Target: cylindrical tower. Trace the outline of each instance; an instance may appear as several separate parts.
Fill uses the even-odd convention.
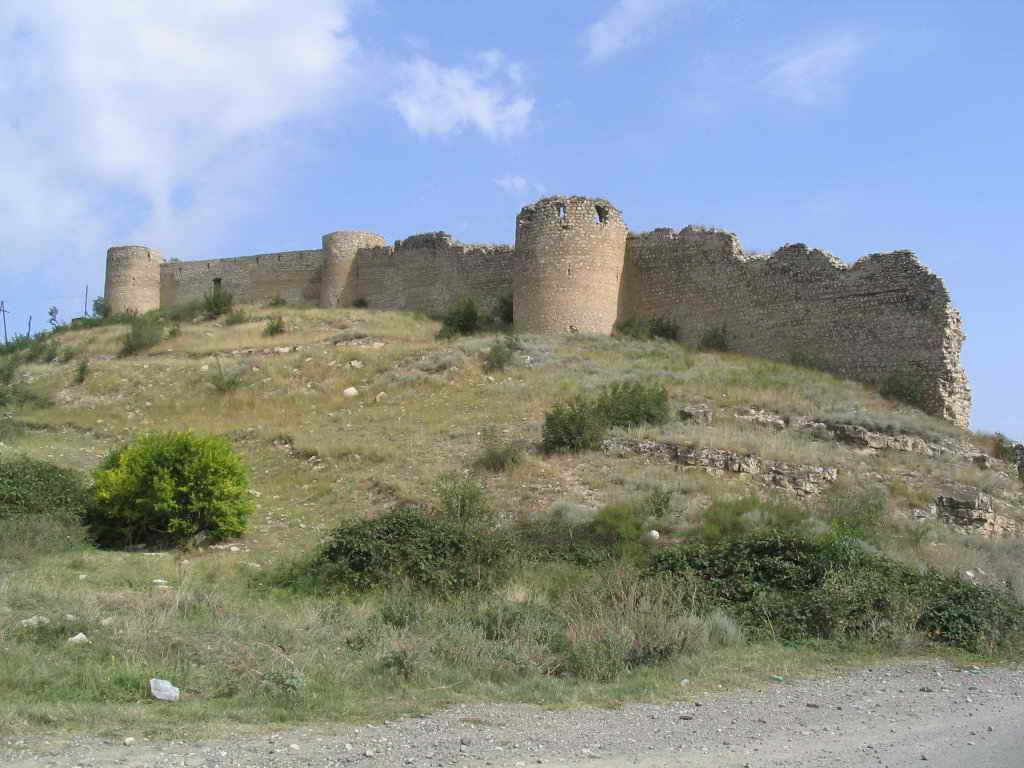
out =
[[[104,296],[112,313],[118,313],[130,311],[143,312],[160,308],[160,288],[162,257],[159,251],[140,246],[116,246],[108,249],[107,254]]]
[[[350,306],[356,297],[356,279],[352,272],[356,254],[359,249],[367,247],[386,246],[386,241],[382,236],[374,233],[361,231],[338,231],[322,236],[324,258],[321,285],[320,306],[325,307],[341,307]]]
[[[516,266],[513,282],[515,331],[525,333],[554,333],[577,332],[610,334],[616,320],[627,230],[619,210],[605,200],[574,196],[545,198],[523,208],[517,217],[516,234]]]

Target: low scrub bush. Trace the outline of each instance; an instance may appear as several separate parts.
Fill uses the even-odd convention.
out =
[[[190,322],[201,316],[205,313],[205,303],[203,299],[198,299],[185,303],[176,305],[160,310],[160,315],[168,322],[173,324],[177,323]]]
[[[470,297],[459,303],[442,317],[442,327],[437,335],[437,339],[447,339],[462,335],[470,335],[477,332],[481,329],[481,318],[475,302]]]
[[[902,402],[917,407],[924,406],[927,395],[927,384],[924,378],[908,366],[901,366],[882,380],[879,386],[879,392],[884,397]]]
[[[94,473],[96,500],[87,517],[88,524],[98,542],[106,547],[141,543],[153,545],[182,545],[200,533],[215,541],[243,534],[252,505],[248,493],[248,479],[245,467],[226,439],[187,432],[148,433],[109,454]]]
[[[485,354],[482,367],[485,372],[503,371],[505,368],[513,359],[514,349],[513,345],[508,342],[500,339],[490,346]]]
[[[132,318],[128,333],[123,339],[120,355],[126,357],[157,345],[162,340],[163,330],[158,316],[154,313],[149,313]]]
[[[352,303],[353,308],[369,308],[369,302],[366,297],[356,297]]]
[[[555,405],[552,410],[546,412],[542,430],[542,448],[545,453],[564,452],[577,452],[598,449],[607,432],[608,424],[605,418],[586,397],[579,395],[564,403]]]
[[[280,335],[286,332],[285,324],[282,316],[281,315],[268,319],[266,324],[262,332],[264,336],[271,337],[276,335]]]
[[[519,441],[502,439],[493,427],[488,426],[481,429],[482,452],[475,462],[475,466],[494,473],[502,472],[516,465],[521,461],[525,446]]]
[[[283,297],[279,295],[275,295],[269,302],[269,307],[281,307],[287,305],[287,300]]]
[[[434,487],[438,498],[437,513],[441,518],[459,525],[470,526],[493,521],[486,490],[482,483],[472,474],[464,475],[460,473],[450,472],[441,475]]]
[[[594,408],[609,426],[628,427],[646,424],[663,424],[669,420],[668,392],[663,385],[647,384],[638,380],[625,380],[610,384],[599,392],[594,402]]]
[[[19,361],[16,354],[0,355],[0,408],[13,408],[23,405],[28,405],[38,407],[49,407],[53,405],[53,401],[47,396],[30,389],[17,381],[17,372]]]
[[[89,373],[89,363],[87,359],[81,359],[76,367],[73,379],[73,383],[77,385],[83,384]]]
[[[723,324],[722,326],[712,327],[705,330],[699,343],[698,348],[703,351],[728,351],[731,347],[731,342],[726,328]]]
[[[20,516],[44,516],[66,521],[77,521],[85,515],[90,503],[91,495],[84,478],[75,471],[26,457],[5,457],[0,454],[0,520]]]
[[[499,298],[493,314],[495,320],[500,326],[511,327],[514,322],[514,300],[512,292],[501,294]]]
[[[234,301],[234,295],[222,288],[219,284],[215,284],[213,288],[203,296],[203,309],[207,316],[212,318],[219,317],[228,313],[232,310]]]
[[[218,357],[217,364],[217,371],[210,376],[210,382],[217,392],[224,393],[234,391],[242,386],[244,380],[242,369],[237,369],[232,372],[225,372],[222,363]]]
[[[46,363],[51,362],[58,358],[61,351],[59,343],[50,337],[49,333],[44,334],[40,334],[32,338],[22,354],[24,361]]]
[[[250,318],[246,312],[242,310],[233,310],[226,315],[224,319],[224,326],[233,326],[249,322]]]
[[[508,577],[507,548],[497,536],[481,529],[431,517],[414,507],[405,507],[371,520],[362,520],[335,529],[330,540],[306,567],[306,573],[295,580],[322,587],[338,586],[356,590],[365,590],[379,585],[400,584],[445,594],[494,587]]]
[[[810,520],[809,510],[804,506],[793,501],[774,499],[762,499],[755,495],[736,499],[716,499],[696,515],[689,533],[706,540],[719,540],[759,532],[774,531],[791,533],[805,528]]]
[[[662,316],[645,316],[637,317],[615,323],[614,334],[643,340],[662,339],[674,341],[678,339],[680,330],[678,324],[670,318]]]
[[[756,637],[792,641],[820,639],[899,643],[918,631],[938,642],[975,652],[1018,643],[1024,628],[1024,606],[1009,593],[928,571],[924,573],[865,548],[861,542],[844,537],[768,532],[732,536],[716,540],[691,541],[661,549],[652,556],[649,574],[680,576],[701,586],[693,597],[707,611],[720,608],[736,618],[747,632]]]

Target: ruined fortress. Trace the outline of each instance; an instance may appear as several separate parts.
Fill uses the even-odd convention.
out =
[[[200,261],[163,261],[159,251],[140,246],[111,247],[107,254],[105,295],[113,312],[146,311],[199,299],[216,286],[232,293],[239,303],[263,303],[279,296],[291,303],[316,303],[325,307],[347,307],[360,298],[372,308],[442,313],[469,296],[486,312],[505,294],[513,294],[516,333],[611,333],[615,322],[635,317],[664,316],[678,323],[683,344],[697,345],[709,329],[723,329],[733,352],[785,361],[800,361],[875,386],[893,374],[912,372],[926,385],[925,406],[929,412],[966,426],[970,416],[970,389],[959,359],[964,336],[959,316],[941,279],[923,266],[910,250],[871,254],[847,266],[827,252],[799,244],[786,245],[770,255],[746,255],[732,232],[694,226],[629,233],[620,211],[605,200],[575,196],[545,198],[523,208],[516,219],[515,245],[466,245],[441,232],[417,235],[388,245],[382,236],[370,232],[340,231],[322,236],[322,248]]]

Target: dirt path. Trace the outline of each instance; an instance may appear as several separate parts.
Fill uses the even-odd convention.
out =
[[[493,766],[500,768],[541,764],[598,768],[685,766],[725,768],[801,768],[903,766],[1018,768],[1024,765],[1024,671],[1017,669],[958,669],[943,661],[927,660],[861,670],[826,679],[773,683],[761,690],[720,693],[691,693],[671,704],[633,704],[614,710],[582,709],[551,712],[524,705],[465,705],[430,716],[372,725],[305,728],[237,741],[161,742],[140,739],[130,745],[74,736],[61,738],[59,748],[47,747],[42,738],[0,745],[0,764],[9,768],[69,767],[223,768],[238,766],[286,768],[340,766]]]

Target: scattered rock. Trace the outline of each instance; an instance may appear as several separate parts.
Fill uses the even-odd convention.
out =
[[[376,403],[379,403],[386,398],[386,393],[382,391],[377,394],[374,399]]]
[[[655,540],[660,540],[660,535],[659,531],[652,529],[647,534],[650,539]]]
[[[348,387],[342,391],[345,397],[352,398],[358,396],[359,392],[356,387]]]
[[[999,513],[991,496],[972,486],[958,485],[947,490],[945,494],[937,496],[933,506],[934,514],[937,519],[952,526],[954,530],[964,533],[979,533],[985,535],[1021,535],[1024,531],[1024,526],[1012,518]]]
[[[41,615],[35,615],[31,617],[20,621],[19,626],[26,628],[34,628],[40,626],[49,624],[50,620],[46,617]]]
[[[633,454],[699,468],[709,472],[728,472],[751,475],[767,486],[793,492],[799,495],[816,495],[835,482],[838,476],[838,470],[832,467],[790,464],[784,462],[766,459],[752,454],[740,454],[726,450],[647,440],[616,439],[603,440],[601,447],[605,453],[624,455]]]
[[[985,454],[978,454],[971,459],[974,465],[983,470],[988,470],[992,468],[992,458]]]
[[[776,413],[760,409],[751,408],[745,413],[735,415],[738,420],[746,421],[763,427],[780,430],[784,429],[788,426],[785,418]]]
[[[153,579],[152,584],[160,586],[161,585],[166,585],[170,582],[164,579]]]
[[[696,404],[684,407],[679,410],[678,415],[680,421],[693,424],[706,426],[711,424],[713,419],[713,411],[707,404]]]
[[[275,347],[273,351],[277,354],[287,354],[292,351],[292,347]]]
[[[364,368],[364,363],[360,360],[354,359],[349,362],[349,367],[356,369],[360,369]]]
[[[155,699],[166,701],[177,701],[180,696],[180,689],[166,680],[155,678],[149,680],[151,694]]]
[[[124,746],[129,746],[133,745],[136,741],[134,737],[127,737],[123,739],[123,742]]]
[[[80,632],[73,636],[69,638],[65,643],[73,645],[87,644],[90,642],[88,638],[85,634]]]

